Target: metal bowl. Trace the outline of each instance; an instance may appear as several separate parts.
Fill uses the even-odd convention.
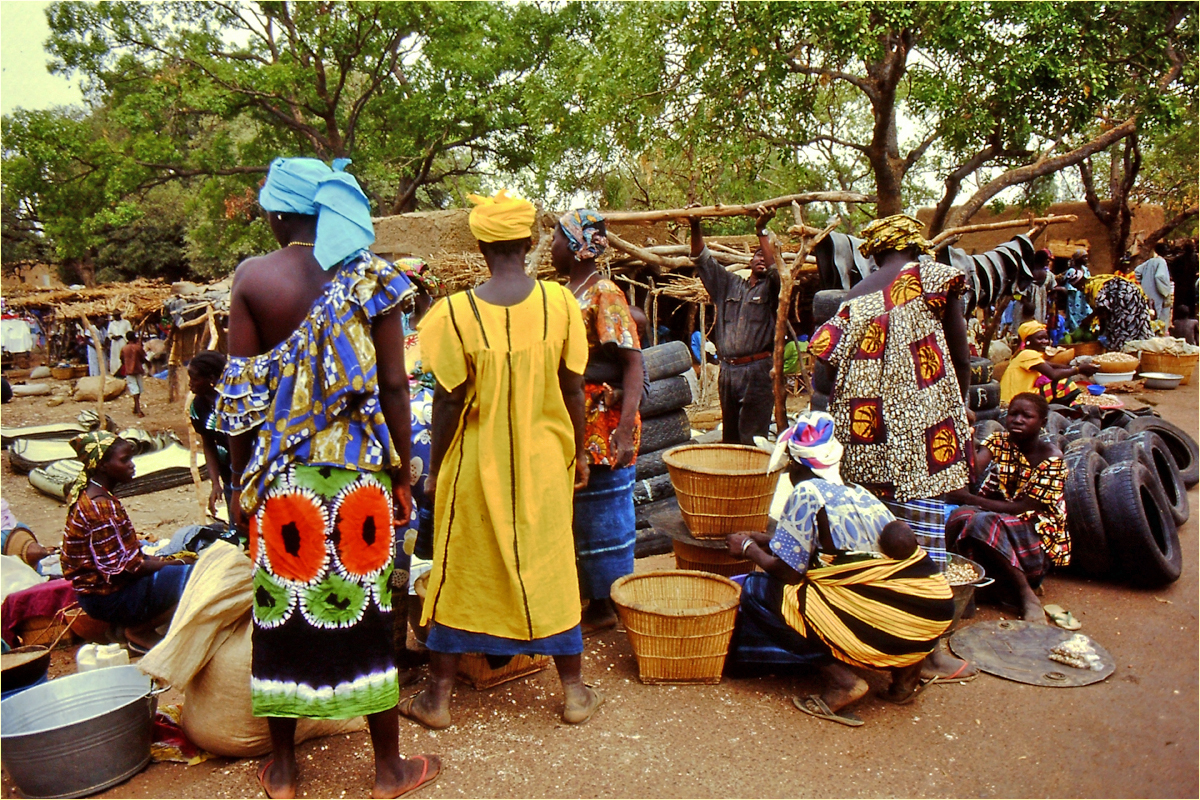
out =
[[[1090,379],[1099,385],[1106,385],[1133,380],[1134,374],[1133,370],[1128,372],[1112,373],[1097,372]]]
[[[950,583],[953,596],[954,606],[954,615],[946,634],[954,632],[960,628],[964,613],[973,600],[976,588],[984,587],[994,583],[994,579],[987,577],[984,568],[976,562],[956,553],[948,552],[947,557],[950,564],[964,564],[970,566],[975,572],[977,577],[973,582],[958,584]]]
[[[1144,382],[1145,388],[1167,390],[1174,389],[1180,384],[1183,379],[1182,375],[1171,373],[1147,372],[1149,373],[1141,373],[1140,377]]]

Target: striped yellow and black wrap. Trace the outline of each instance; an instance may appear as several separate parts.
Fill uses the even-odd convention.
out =
[[[947,630],[953,618],[954,605],[950,586],[923,549],[919,549],[905,560],[875,559],[809,569],[806,581],[784,588],[782,611],[785,622],[802,635],[807,636],[810,629],[829,645],[835,657],[849,664],[874,668],[906,667],[917,662],[933,650],[937,638]]]

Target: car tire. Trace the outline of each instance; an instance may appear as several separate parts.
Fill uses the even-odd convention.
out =
[[[674,496],[675,492],[669,474],[663,474],[646,479],[635,481],[633,489],[633,498],[635,506]]]
[[[1003,423],[1003,421],[1006,416],[1006,409],[997,407],[990,409],[976,411],[975,414],[976,421],[995,421]]]
[[[1181,572],[1182,562],[1177,529],[1168,504],[1157,477],[1139,461],[1111,465],[1100,474],[1099,498],[1106,525],[1105,529],[1115,561],[1124,577],[1133,585],[1149,587],[1165,585],[1178,579]]]
[[[1151,431],[1144,431],[1130,437],[1126,442],[1138,442],[1141,448],[1139,458],[1158,478],[1167,500],[1174,520],[1177,526],[1182,525],[1188,520],[1190,512],[1187,490],[1173,456],[1162,437]]]
[[[1108,467],[1107,462],[1093,450],[1085,448],[1067,457],[1068,476],[1064,488],[1068,528],[1071,541],[1071,555],[1069,565],[1074,571],[1088,577],[1099,578],[1107,576],[1112,570],[1113,562],[1098,494],[1098,484],[1101,473]]]
[[[1004,426],[993,420],[978,420],[973,427],[975,442],[981,442],[991,434],[1005,431]]]
[[[969,386],[968,392],[968,407],[974,411],[988,410],[998,407],[1000,399],[1000,387],[999,382],[993,380],[986,383]]]
[[[818,290],[814,295],[812,307],[814,331],[836,314],[845,298],[847,291],[840,289]]]
[[[1130,435],[1146,431],[1152,431],[1161,437],[1174,457],[1185,486],[1190,488],[1200,482],[1200,453],[1196,440],[1176,425],[1158,417],[1150,416],[1139,416],[1129,421],[1125,429]]]
[[[971,385],[977,385],[986,384],[992,380],[992,363],[989,359],[976,356],[970,357],[970,367]]]
[[[635,466],[635,480],[641,481],[667,474],[668,469],[662,457],[666,449],[639,453]]]
[[[671,377],[655,380],[650,383],[649,389],[643,397],[640,407],[640,412],[642,416],[647,418],[657,416],[683,408],[693,402],[691,387],[686,377],[682,375],[676,375]]]
[[[683,409],[676,411],[642,420],[641,445],[638,453],[658,451],[690,440],[691,432],[690,424],[686,413]]]
[[[1078,438],[1095,438],[1100,432],[1100,428],[1092,423],[1087,421],[1077,421],[1068,426],[1062,433],[1068,441],[1072,441]]]
[[[651,383],[660,379],[681,375],[686,370],[692,368],[693,362],[691,350],[683,341],[670,341],[659,345],[643,349],[642,356],[648,378]]]

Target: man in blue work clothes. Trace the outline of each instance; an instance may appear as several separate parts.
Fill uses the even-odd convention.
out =
[[[723,423],[722,442],[752,445],[754,436],[766,437],[773,412],[774,398],[771,371],[780,283],[778,272],[773,268],[774,258],[766,227],[772,215],[763,213],[754,221],[760,244],[751,259],[748,278],[740,277],[719,264],[705,245],[698,218],[691,218],[691,256],[715,309],[714,341],[720,362],[718,387]]]

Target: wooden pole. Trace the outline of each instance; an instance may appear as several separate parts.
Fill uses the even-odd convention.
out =
[[[986,358],[991,343],[995,335],[1004,312],[1011,299],[1011,294],[1005,293],[998,299],[995,310],[991,319],[985,329],[983,338],[981,344],[981,349],[980,356]]]
[[[775,262],[781,278],[781,287],[776,319],[773,365],[774,412],[777,434],[783,432],[787,424],[786,407],[786,380],[784,375],[783,358],[787,327],[795,279],[801,269],[792,270],[785,267],[773,234],[772,243]],[[836,218],[813,238],[802,234],[800,241],[800,246],[795,263],[798,267],[802,267],[810,250],[827,237],[829,233],[841,224],[841,220]],[[792,208],[801,229],[807,228],[800,219],[801,214],[798,204]]]
[[[100,430],[104,430],[106,425],[105,412],[105,398],[108,374],[108,354],[103,352],[101,339],[98,331],[85,314],[80,313],[80,317],[85,327],[92,339],[96,350],[101,381],[97,401],[97,411]]]
[[[701,404],[705,402],[707,398],[706,384],[707,368],[707,353],[705,348],[706,342],[706,303],[700,301],[699,306],[700,353],[700,398]]]
[[[1043,226],[1061,223],[1072,223],[1078,220],[1077,215],[1053,215],[1045,217],[1030,219],[1020,219],[998,222],[976,224],[946,229],[931,239],[932,244],[936,247],[952,237],[960,236],[967,233],[1023,227]]]
[[[748,204],[701,206],[687,208],[632,212],[622,211],[603,212],[606,222],[632,222],[647,223],[703,217],[759,216],[762,212],[783,206],[820,202],[836,203],[840,202],[861,203],[876,203],[875,197],[853,192],[836,192],[822,191],[788,195]],[[612,241],[611,231],[608,238]]]

